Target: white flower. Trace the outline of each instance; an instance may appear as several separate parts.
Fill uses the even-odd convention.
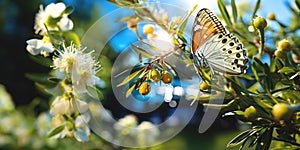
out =
[[[119,131],[119,134],[124,136],[127,135],[135,135],[135,133],[136,130],[133,129],[137,126],[138,121],[137,123],[137,118],[133,115],[126,115],[125,117],[120,119],[114,124],[114,128]]]
[[[59,24],[60,29],[63,31],[67,31],[72,30],[74,25],[71,19],[70,20],[67,16],[63,16],[61,20],[60,20],[58,24]]]
[[[61,3],[55,3],[57,4],[52,3],[47,6],[46,5],[45,12],[53,18],[57,18],[61,16],[61,15],[64,11],[66,8],[65,4],[60,2]]]
[[[118,120],[118,122],[116,122],[114,126],[116,130],[120,130],[125,127],[131,128],[136,127],[137,123],[137,118],[133,115],[126,115],[126,116]]]
[[[137,138],[140,145],[141,146],[146,146],[150,144],[154,144],[156,138],[159,134],[160,132],[157,126],[156,126],[150,122],[146,121],[144,121],[139,125],[137,127],[138,133]]]
[[[59,69],[62,73],[66,73],[71,75],[71,79],[73,83],[74,89],[78,92],[86,92],[86,87],[87,85],[92,86],[94,86],[98,80],[98,78],[96,74],[100,69],[100,65],[95,61],[91,55],[92,51],[89,53],[84,53],[84,52],[86,48],[80,48],[82,47],[75,48],[75,44],[71,44],[68,48],[64,47],[64,51],[57,51],[60,53],[59,57],[54,59],[54,66],[52,66],[56,69]]]
[[[50,109],[50,114],[55,115],[71,114],[72,113],[76,111],[80,111],[78,112],[83,113],[87,111],[88,109],[88,104],[86,102],[72,98],[70,99],[65,96],[59,96],[53,101],[52,106]]]
[[[87,122],[88,122],[90,118],[86,118],[88,117],[82,115],[78,116],[75,120],[75,130],[73,134],[77,141],[82,142],[87,142],[89,140],[90,130],[88,126],[87,127]]]
[[[4,86],[0,84],[0,115],[2,112],[11,111],[15,109],[15,107],[12,100],[11,96],[7,91]]]
[[[40,9],[38,13],[36,14],[35,21],[34,30],[35,28],[35,34],[43,35],[47,35],[47,30],[45,26],[46,25],[49,31],[58,30],[57,21],[52,19],[55,19],[62,16],[64,14],[61,14],[65,11],[66,7],[64,3],[55,3],[57,4],[52,3],[48,5],[47,5],[44,11],[43,6],[44,5],[40,5]],[[59,22],[58,24],[63,31],[67,31],[62,29],[68,29],[73,28],[73,22],[69,20],[66,20],[65,16],[62,17],[63,20],[58,20]]]
[[[38,13],[36,14],[35,19],[35,23],[34,27],[35,31],[35,34],[46,35],[47,32],[44,23],[45,25],[46,20],[48,19],[48,15],[44,10],[42,5],[40,5],[40,9]]]
[[[27,47],[26,48],[29,53],[33,55],[37,55],[44,52],[48,53],[52,53],[54,50],[54,49],[51,43],[49,42],[44,41],[44,40],[35,39],[31,39],[26,41],[27,45]]]

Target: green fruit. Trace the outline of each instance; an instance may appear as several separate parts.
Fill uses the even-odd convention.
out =
[[[153,69],[149,71],[148,75],[148,79],[152,82],[157,82],[161,80],[161,76],[158,70],[154,69]]]
[[[274,57],[285,59],[287,56],[287,52],[285,51],[280,50],[276,50],[274,54],[276,56]]]
[[[166,71],[165,70],[162,74],[162,79],[163,83],[168,84],[172,82],[172,78],[173,79],[171,74]]]
[[[291,110],[289,105],[285,103],[279,103],[277,104],[276,104],[273,106],[272,113],[274,119],[277,120],[286,120],[290,119],[293,113],[292,110]]]
[[[257,111],[255,107],[253,106],[249,106],[251,107],[246,108],[244,112],[245,117],[249,119],[255,118],[257,115]]]
[[[139,87],[139,92],[140,94],[145,96],[146,95],[150,92],[151,88],[150,84],[147,82],[143,82]]]

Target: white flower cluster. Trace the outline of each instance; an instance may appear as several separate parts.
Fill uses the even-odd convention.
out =
[[[55,98],[50,108],[50,114],[53,116],[52,121],[52,131],[50,131],[49,135],[54,138],[75,137],[76,141],[85,142],[89,140],[90,130],[87,124],[90,120],[89,107],[88,103],[82,100],[81,94],[88,94],[87,86],[93,87],[102,80],[96,76],[97,73],[100,69],[100,64],[91,56],[94,51],[86,52],[86,48],[81,48],[78,39],[73,36],[68,37],[68,35],[62,37],[61,35],[73,29],[73,24],[72,20],[68,18],[71,9],[70,9],[63,3],[52,3],[43,8],[42,4],[39,11],[36,15],[34,28],[36,33],[44,37],[41,39],[33,39],[27,40],[27,50],[30,54],[35,55],[41,54],[47,56],[55,51],[53,55],[53,63],[52,67],[55,72],[55,78],[59,79],[56,88],[59,92],[59,94],[52,94]],[[47,91],[53,91],[53,89],[44,89]],[[69,45],[66,41],[71,41]],[[51,31],[51,35],[47,34]]]
[[[157,126],[148,121],[144,121],[139,124],[137,119],[136,116],[132,115],[126,115],[126,116],[120,119],[114,124],[114,128],[119,132],[121,138],[124,137],[130,136],[135,138],[139,144],[139,146],[145,146],[150,145],[155,143],[158,135],[159,135],[160,132]]]
[[[47,28],[49,32],[50,31],[67,31],[72,30],[74,25],[72,20],[68,18],[68,13],[65,13],[67,6],[63,3],[52,3],[48,5],[47,5],[44,10],[42,5],[40,5],[40,9],[38,13],[36,14],[35,21],[34,30],[35,28],[35,34],[40,34],[38,35],[44,36],[43,39],[31,39],[26,41],[27,45],[26,49],[30,54],[35,55],[42,54],[46,56],[47,56],[48,53],[53,53],[54,49],[50,41],[49,35],[47,33]]]

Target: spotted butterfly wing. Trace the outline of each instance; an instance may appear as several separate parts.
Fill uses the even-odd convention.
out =
[[[232,75],[237,75],[245,73],[247,66],[248,60],[247,55],[247,51],[244,47],[242,43],[238,40],[239,39],[228,32],[216,16],[208,9],[204,8],[199,11],[197,15],[193,25],[192,38],[192,53],[194,57],[194,63],[196,67],[205,68],[210,67],[213,71],[217,71],[221,73],[224,73]]]

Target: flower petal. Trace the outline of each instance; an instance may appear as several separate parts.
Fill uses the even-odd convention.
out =
[[[60,2],[61,3],[55,3],[57,4],[52,3],[46,6],[45,11],[47,14],[54,18],[58,18],[63,12],[66,8],[65,4]]]
[[[67,31],[72,30],[74,25],[72,20],[67,17],[64,17],[60,20],[59,25],[60,29],[63,31]]]

